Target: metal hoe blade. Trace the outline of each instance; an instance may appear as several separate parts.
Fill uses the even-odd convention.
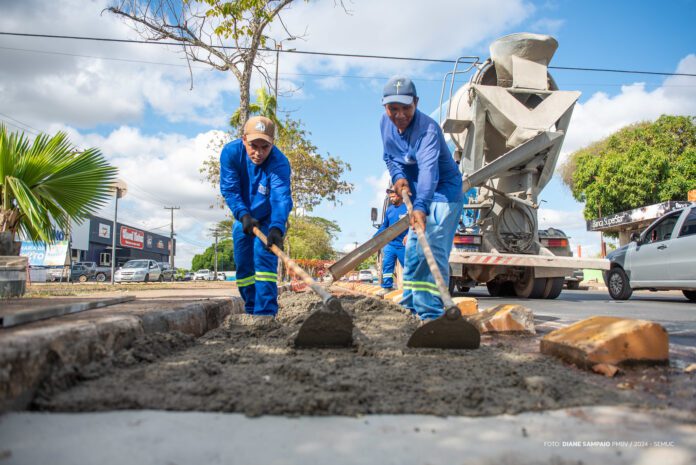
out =
[[[332,295],[328,300],[323,303],[320,308],[310,314],[301,326],[294,342],[295,347],[302,348],[343,347],[351,347],[353,343],[353,324],[351,316],[343,309],[339,300]]]
[[[415,331],[411,336],[407,344],[408,347],[417,348],[464,349],[476,349],[480,347],[480,334],[476,327],[462,317],[459,309],[455,307],[449,309],[445,314],[438,318],[430,321],[426,323]]]

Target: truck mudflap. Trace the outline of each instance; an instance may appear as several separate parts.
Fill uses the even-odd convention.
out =
[[[610,270],[610,262],[606,259],[585,258],[537,255],[513,254],[502,254],[464,251],[453,249],[450,255],[449,262],[452,264],[460,264],[488,266],[527,267],[542,268],[589,269]]]

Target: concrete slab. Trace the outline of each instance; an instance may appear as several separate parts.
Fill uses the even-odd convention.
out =
[[[62,299],[49,298],[31,299],[17,299],[2,301],[2,305],[0,308],[0,327],[6,328],[44,319],[65,315],[127,302],[135,300],[135,296],[124,296],[105,298],[84,298]]]
[[[128,347],[135,338],[146,333],[176,331],[198,336],[220,325],[225,317],[231,313],[243,311],[243,303],[240,297],[197,298],[173,297],[140,299],[107,307],[66,315],[11,328],[0,329],[0,411],[26,408],[42,380],[61,367],[76,365],[82,366],[108,356],[121,349]]]
[[[338,465],[359,463],[412,465],[439,464],[517,464],[521,465],[573,463],[689,465],[696,462],[696,425],[679,423],[657,415],[619,407],[589,407],[555,411],[478,418],[407,415],[378,415],[355,418],[343,417],[307,417],[293,418],[266,416],[252,419],[240,415],[190,412],[139,411],[73,414],[13,413],[0,416],[0,459],[4,465],[32,465],[42,463],[73,465],[82,463],[150,465],[181,464],[327,464]]]

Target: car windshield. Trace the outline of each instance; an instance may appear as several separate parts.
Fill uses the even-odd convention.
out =
[[[136,260],[134,261],[130,261],[126,263],[123,267],[124,268],[147,268],[148,266],[148,261],[144,260]]]
[[[205,274],[209,273],[209,270],[205,269],[200,269],[202,270],[198,270],[197,273],[203,274],[204,272]]]

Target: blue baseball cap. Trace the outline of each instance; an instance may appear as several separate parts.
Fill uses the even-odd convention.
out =
[[[383,90],[382,106],[391,103],[399,103],[409,105],[413,103],[414,99],[417,95],[415,86],[409,78],[401,76],[394,76],[387,82]]]

